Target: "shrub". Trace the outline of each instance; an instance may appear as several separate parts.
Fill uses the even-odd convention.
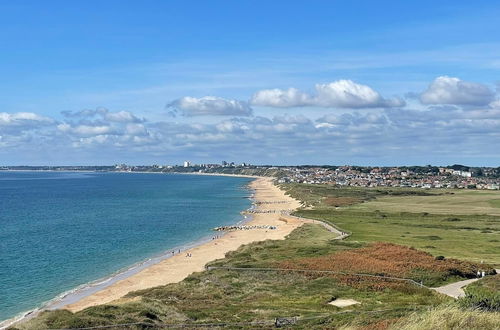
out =
[[[472,284],[465,288],[465,297],[459,299],[459,304],[463,307],[479,309],[489,311],[500,311],[500,276],[494,276],[496,277],[486,278],[473,284]]]
[[[429,253],[405,246],[389,243],[374,243],[362,248],[348,250],[322,256],[297,259],[281,262],[278,267],[290,269],[328,270],[340,272],[373,274],[405,278],[410,278],[416,281],[425,280],[424,284],[429,285],[438,284],[450,276],[459,276],[469,278],[475,277],[479,268],[488,266],[452,259],[437,259]],[[351,279],[342,281],[348,283],[357,283],[357,280]],[[494,271],[490,266],[489,271]]]

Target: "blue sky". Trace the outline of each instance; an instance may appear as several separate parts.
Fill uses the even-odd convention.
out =
[[[491,1],[105,1],[3,1],[0,7],[0,164],[99,164],[128,163],[137,164],[230,161],[275,164],[348,164],[371,165],[439,164],[500,165],[500,97],[498,92],[500,77],[500,4]]]

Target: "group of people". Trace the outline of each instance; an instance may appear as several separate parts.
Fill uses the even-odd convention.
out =
[[[244,213],[254,214],[267,213],[265,214],[276,213],[281,213],[281,214],[290,212],[290,210],[258,210],[253,209],[246,211]]]
[[[255,204],[259,205],[260,204],[279,204],[288,203],[288,201],[258,201],[253,204]]]
[[[268,225],[262,225],[240,226],[234,225],[232,226],[225,226],[217,227],[212,230],[217,231],[222,231],[241,230],[261,229],[268,229],[273,230],[277,228],[276,226]]]

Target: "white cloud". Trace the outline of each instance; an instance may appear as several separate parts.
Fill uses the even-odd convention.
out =
[[[404,99],[396,98],[384,98],[377,92],[367,85],[358,84],[350,80],[340,80],[325,84],[317,84],[315,87],[315,95],[310,95],[294,88],[290,88],[286,90],[277,89],[261,90],[254,94],[251,100],[251,105],[275,107],[293,107],[312,106],[330,108],[350,108],[354,109],[361,108],[376,108],[401,107],[405,105]]]
[[[51,118],[45,117],[34,113],[28,112],[24,112],[12,113],[0,112],[0,126],[21,126],[37,124],[45,124],[55,122]]]
[[[310,96],[302,92],[295,88],[290,88],[286,90],[276,89],[261,90],[254,94],[251,100],[251,104],[259,106],[264,106],[284,108],[305,106],[311,103]]]
[[[490,107],[496,109],[500,109],[500,99],[498,99],[494,101],[489,104]]]
[[[113,121],[105,115],[112,112],[87,113],[92,117],[72,117],[60,122],[34,113],[0,114],[0,155],[38,155],[41,163],[51,151],[54,159],[63,160],[86,154],[93,163],[103,159],[113,162],[126,157],[131,160],[160,159],[166,162],[199,157],[208,161],[215,158],[278,162],[317,162],[322,159],[333,163],[352,162],[352,155],[377,159],[396,156],[391,150],[405,150],[401,157],[413,157],[418,153],[418,159],[427,159],[434,154],[437,160],[445,153],[452,159],[458,155],[486,155],[492,152],[490,146],[500,144],[500,108],[490,106],[464,110],[456,107],[439,106],[440,110],[378,109],[367,111],[329,111],[319,118],[313,118],[299,114],[289,115],[237,117],[214,121],[155,121],[129,122],[125,120]],[[132,113],[123,118],[138,118]]]
[[[99,107],[95,109],[86,109],[78,111],[73,111],[65,110],[67,111],[62,111],[61,114],[68,118],[86,118],[93,117],[97,115],[99,115],[103,116],[109,112],[109,110],[105,108],[101,107]]]
[[[112,128],[110,126],[102,125],[98,126],[84,125],[71,126],[70,124],[65,123],[57,125],[57,127],[61,132],[73,134],[80,136],[94,136],[98,135],[109,134],[113,132]]]
[[[188,97],[183,97],[174,101],[166,106],[171,109],[174,115],[178,111],[185,116],[200,116],[204,115],[221,116],[250,116],[252,113],[252,109],[247,102],[236,100],[227,99],[211,96],[200,97],[202,98]]]
[[[493,101],[495,94],[488,86],[478,83],[464,81],[454,77],[440,76],[435,79],[429,86],[427,90],[420,95],[420,101],[424,104],[442,104],[465,105],[470,105],[483,106]]]
[[[95,109],[86,109],[78,111],[62,111],[63,116],[67,118],[84,120],[85,119],[91,119],[97,117],[103,120],[111,122],[128,123],[139,123],[144,121],[144,119],[140,119],[130,112],[126,111],[111,112],[107,108],[99,107]]]
[[[131,113],[127,111],[121,111],[117,112],[107,112],[104,116],[105,119],[112,122],[133,123],[138,123],[143,121]]]
[[[314,102],[319,106],[328,107],[353,108],[366,108],[389,107],[400,107],[405,105],[404,101],[397,98],[385,99],[377,92],[368,86],[356,83],[350,80],[341,80],[326,84],[317,84],[316,87],[317,95]]]

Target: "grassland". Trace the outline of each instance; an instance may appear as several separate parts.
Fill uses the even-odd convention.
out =
[[[297,212],[299,216],[322,220],[338,225],[343,229],[353,233],[349,240],[363,242],[389,242],[411,246],[436,255],[479,262],[483,261],[500,266],[500,218],[496,214],[500,209],[489,206],[490,202],[496,203],[499,192],[465,191],[450,192],[443,190],[385,189],[339,188],[328,186],[319,186],[295,184],[285,187],[291,195],[304,200],[310,207]],[[356,202],[346,205],[339,205],[330,201],[348,197]],[[488,213],[482,214],[466,214],[466,210],[479,209]],[[462,201],[471,195],[471,202],[466,203]],[[440,211],[432,214],[433,208]]]
[[[358,205],[355,209],[368,210],[372,210],[376,209],[386,212],[397,212],[402,211],[403,205],[406,212],[426,212],[436,214],[475,215],[487,214],[489,215],[500,216],[500,192],[496,191],[460,190],[446,191],[444,194],[432,196],[411,196],[397,197],[393,196],[385,197],[381,197],[369,202]]]

